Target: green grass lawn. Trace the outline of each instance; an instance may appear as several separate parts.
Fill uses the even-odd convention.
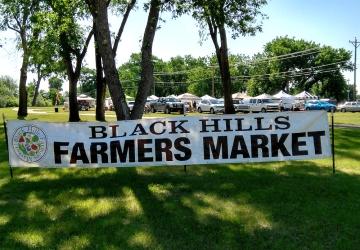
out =
[[[67,121],[69,113],[64,111],[60,107],[58,113],[55,112],[53,107],[38,107],[32,108],[37,113],[30,113],[27,119],[52,121]],[[343,112],[335,112],[334,115],[334,124],[347,124],[360,125],[360,112],[353,113],[349,112],[341,113]],[[80,116],[83,121],[95,121],[95,110],[87,111],[80,112]],[[158,117],[167,117],[184,116],[176,112],[169,115],[161,112],[155,113],[149,113],[144,115],[145,118]],[[13,108],[6,108],[4,109],[0,109],[0,114],[5,112],[7,119],[16,119],[16,111],[13,110]],[[106,111],[106,119],[109,121],[116,121],[115,111]],[[186,115],[190,115],[192,116],[201,114],[195,112],[193,113],[186,113]],[[211,115],[208,113],[202,113],[201,115]],[[242,113],[238,113],[239,116],[243,115]],[[330,120],[331,114],[328,114]],[[40,114],[39,112],[44,112]]]
[[[188,166],[186,174],[181,167],[167,167],[83,169],[29,169],[23,168],[14,170],[14,179],[10,179],[4,140],[4,129],[0,126],[0,249],[29,249],[33,248],[52,249],[258,249],[358,249],[360,245],[360,129],[335,129],[337,173],[333,176],[331,166],[331,159],[311,161],[299,161],[253,164],[239,164]],[[29,114],[28,120],[66,121],[68,113],[58,112],[45,114]],[[8,118],[16,118],[16,112],[2,108]],[[93,116],[82,116],[82,120],[94,120]],[[340,116],[345,120],[351,118]]]

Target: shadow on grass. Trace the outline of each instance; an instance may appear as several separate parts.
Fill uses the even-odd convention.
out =
[[[315,162],[295,161],[295,162],[257,164],[190,166],[187,173],[183,172],[181,167],[106,169],[15,169],[15,179],[10,180],[4,162],[0,168],[0,245],[2,249],[52,248],[67,249],[142,249],[146,248],[169,249],[312,249],[334,248],[355,249],[360,245],[358,234],[360,230],[360,176],[347,174],[339,171],[332,176],[330,167],[326,168]],[[346,148],[355,149],[359,142],[354,135],[346,130],[340,130],[337,134],[338,155],[343,158],[360,159],[356,150],[345,150]],[[0,143],[0,156],[4,157],[4,143]]]
[[[164,169],[147,168],[143,169],[69,170],[17,170],[16,178],[2,185],[0,191],[0,241],[5,248],[57,247],[70,249],[77,248],[93,248],[108,249],[112,247],[133,248],[189,249],[288,248],[334,248],[342,246],[356,247],[360,244],[358,235],[360,222],[359,206],[360,192],[360,177],[343,174],[331,175],[329,169],[322,168],[311,162],[294,162],[275,170],[253,169],[249,166],[240,166],[236,169],[224,166],[192,166],[186,175],[180,168]]]

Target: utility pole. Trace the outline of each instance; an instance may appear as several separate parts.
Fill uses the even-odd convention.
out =
[[[356,66],[357,60],[357,48],[358,48],[360,44],[359,40],[358,42],[356,36],[354,41],[349,41],[354,47],[354,87],[353,91],[354,91],[353,95],[353,99],[356,100],[356,76],[357,64]]]

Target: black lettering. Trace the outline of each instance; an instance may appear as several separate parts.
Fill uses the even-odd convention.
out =
[[[164,121],[158,121],[153,123],[149,126],[151,127],[149,128],[151,133],[153,134],[160,135],[164,133],[165,133],[166,129],[164,127],[166,126],[166,122]],[[156,132],[155,129],[155,125],[157,124],[162,124],[163,126],[163,128],[161,132]]]
[[[186,130],[182,125],[187,122],[189,121],[187,120],[183,120],[179,121],[169,121],[169,122],[171,125],[171,132],[168,134],[175,134],[179,132],[176,132],[177,129],[182,130],[178,133],[190,133],[190,131]],[[179,122],[179,123],[177,126],[176,123]]]
[[[91,132],[92,136],[88,138],[90,139],[100,139],[105,138],[107,137],[106,128],[105,126],[89,126],[90,130],[91,128]],[[98,138],[97,134],[101,134],[100,135]]]
[[[152,148],[146,148],[145,146],[146,144],[150,144],[152,143],[152,139],[140,139],[137,141],[138,145],[138,161],[141,162],[151,162],[153,161],[153,157],[146,157],[145,154],[148,153],[152,152]]]
[[[282,134],[279,139],[277,134],[271,134],[271,145],[272,157],[278,157],[279,153],[279,149],[280,150],[282,155],[285,156],[290,156],[290,154],[286,148],[284,144],[289,135],[289,134],[285,133],[287,134]]]
[[[315,150],[315,154],[322,154],[322,153],[321,136],[325,136],[325,131],[315,131],[311,132],[308,132],[308,136],[311,137],[313,137],[314,148]]]
[[[230,158],[232,159],[236,159],[237,157],[237,155],[242,154],[243,156],[243,158],[250,158],[250,156],[244,139],[243,136],[239,135],[238,135],[234,137],[234,141],[233,144]]]
[[[156,161],[163,161],[162,157],[162,153],[166,153],[165,154],[166,161],[173,161],[172,153],[171,151],[172,145],[172,141],[169,139],[166,138],[162,139],[155,139],[155,153]]]
[[[61,155],[66,155],[68,154],[68,150],[66,149],[61,149],[61,147],[70,145],[69,144],[69,142],[54,142],[54,152],[55,164],[61,164]]]
[[[237,130],[235,131],[250,131],[252,130],[252,126],[250,124],[249,127],[246,129],[245,129],[242,127],[244,119],[245,118],[240,118],[235,120],[237,120]]]
[[[254,130],[272,130],[272,126],[270,123],[269,127],[265,128],[263,126],[262,122],[264,118],[265,117],[256,117],[254,118],[257,122],[257,128]]]
[[[251,148],[252,156],[253,158],[257,158],[259,157],[259,153],[258,152],[260,148],[262,151],[262,157],[269,157],[269,148],[267,147],[268,143],[268,137],[265,135],[251,135]]]
[[[89,160],[86,154],[86,152],[84,147],[84,143],[75,143],[73,147],[70,160],[70,164],[73,164],[78,162],[76,161],[81,161],[85,164],[88,164],[89,162]]]
[[[222,159],[228,159],[228,151],[227,136],[219,136],[217,142],[215,147],[215,145],[213,139],[213,137],[205,137],[203,138],[204,158],[205,160],[210,159],[210,150],[213,157],[213,159],[219,159],[220,155],[221,152],[222,156]]]
[[[120,141],[111,141],[110,143],[110,147],[111,163],[117,163],[117,158],[118,156],[121,163],[126,162],[128,156],[128,162],[135,162],[135,141],[133,140],[125,140],[124,143],[123,149],[121,148]]]
[[[207,124],[207,122],[210,120],[206,119],[200,119],[199,121],[203,122],[202,123],[202,130],[200,131],[201,133],[204,132],[221,132],[221,130],[219,130],[219,123],[220,119],[210,119],[215,123],[211,124]],[[214,127],[214,130],[212,131],[208,131],[207,128],[208,127]]]
[[[123,137],[127,135],[127,133],[125,132],[121,135],[118,136],[117,133],[117,128],[120,126],[118,125],[109,125],[110,129],[111,127],[112,132],[112,136],[109,138],[114,138]]]
[[[276,130],[285,130],[290,128],[289,116],[279,116],[274,119],[276,120],[274,120],[276,124],[275,127]],[[278,126],[281,125],[283,126]]]
[[[223,131],[232,131],[231,127],[231,123],[232,119],[223,119],[225,122],[226,129]]]
[[[131,136],[138,135],[147,135],[148,133],[147,134],[143,126],[141,125],[143,124],[138,123],[135,127],[132,134],[130,134]],[[140,134],[137,134],[138,133]]]
[[[292,148],[293,156],[297,156],[306,155],[308,154],[308,151],[306,150],[300,150],[301,145],[302,146],[306,146],[306,141],[299,141],[300,138],[306,136],[306,133],[304,132],[300,133],[293,133],[292,136]]]
[[[180,154],[174,154],[175,159],[179,161],[185,161],[191,158],[192,154],[192,151],[188,148],[181,144],[190,144],[190,140],[189,139],[185,137],[180,137],[182,138],[178,138],[174,141],[174,145],[175,149],[185,154],[183,156]]]
[[[108,147],[107,143],[103,142],[99,142],[97,143],[91,143],[90,148],[91,163],[98,163],[98,155],[102,156],[101,157],[101,163],[108,163],[108,156],[106,152]]]

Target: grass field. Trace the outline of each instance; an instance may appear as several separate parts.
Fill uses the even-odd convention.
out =
[[[0,249],[29,249],[33,248],[52,249],[251,249],[358,249],[360,245],[360,129],[335,129],[337,173],[333,176],[331,168],[331,159],[269,163],[188,166],[186,174],[181,167],[174,167],[83,169],[14,169],[14,179],[10,179],[8,170],[3,127],[0,127]],[[29,114],[28,120],[67,121],[67,113]],[[335,118],[350,124],[353,120],[350,115],[360,115],[349,113],[336,113]],[[16,118],[16,112],[6,109],[2,109],[10,119]],[[82,120],[93,120],[93,116],[82,115]],[[356,118],[354,124],[360,124]]]
[[[32,108],[35,113],[29,113],[28,120],[34,119],[50,121],[67,121],[69,113],[59,109],[59,113],[55,113],[55,112],[53,107],[40,108]],[[345,124],[360,125],[360,112],[355,113],[349,112],[341,113],[343,112],[335,112],[334,115],[334,124]],[[88,111],[80,112],[80,114],[82,121],[95,121],[95,110]],[[7,108],[3,109],[0,109],[0,114],[5,112],[7,119],[16,119],[16,111],[13,110],[13,108]],[[145,118],[158,117],[168,117],[169,115],[165,114],[161,112],[155,113],[149,113],[144,115]],[[111,111],[106,111],[106,117],[107,121],[112,121],[116,120],[115,112]],[[179,116],[183,116],[178,113],[172,113],[170,117]],[[185,115],[200,115],[196,112],[194,113],[188,113]],[[328,114],[330,120],[331,113]],[[244,114],[238,113],[239,116]],[[208,115],[208,113],[202,113]]]

